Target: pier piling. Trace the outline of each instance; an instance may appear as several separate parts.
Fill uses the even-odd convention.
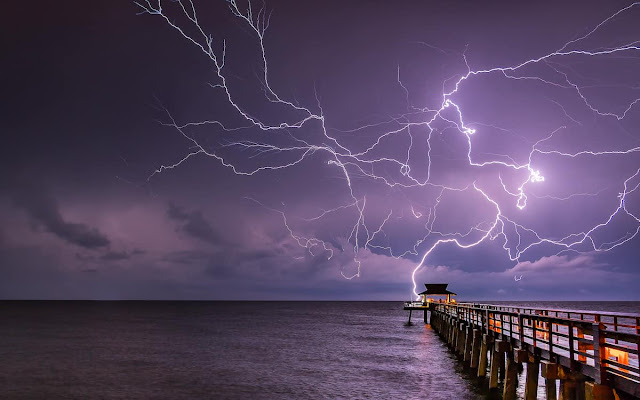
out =
[[[447,341],[449,345],[450,348],[453,348],[455,343],[455,329],[451,328],[454,322],[452,318],[450,316],[448,327]]]
[[[465,325],[464,323],[460,323],[458,327],[458,335],[457,348],[457,352],[460,356],[464,356],[464,349],[466,341],[466,332]]]
[[[556,380],[554,379],[549,379],[545,378],[545,395],[547,400],[556,400],[557,398],[557,391]]]
[[[503,400],[516,400],[516,394],[518,379],[517,372],[518,374],[518,368],[512,352],[507,352],[506,375],[504,380],[503,393]]]
[[[488,356],[487,358],[488,349],[490,346],[492,338],[487,334],[483,334],[482,337],[480,352],[479,359],[477,376],[482,377],[486,376],[486,371],[488,363]]]
[[[547,400],[556,400],[556,380],[558,377],[558,365],[554,363],[546,361],[541,362],[541,374],[545,380],[545,392]]]
[[[500,379],[504,381],[506,373],[505,362],[505,353],[510,352],[510,343],[504,340],[495,340],[495,346],[499,353],[499,355],[496,359],[497,361],[497,365]]]
[[[479,362],[481,342],[482,342],[482,332],[478,329],[473,329],[472,351],[471,352],[470,367],[476,369],[474,368],[478,368]]]
[[[620,399],[616,395],[611,387],[604,385],[598,384],[594,382],[585,382],[585,400],[609,400]]]
[[[490,390],[498,387],[498,382],[500,365],[504,363],[504,352],[502,351],[504,348],[503,344],[506,343],[499,340],[496,340],[494,343],[491,359],[490,375],[489,386]]]
[[[563,366],[559,366],[558,371],[558,377],[560,381],[559,396],[559,400],[585,400],[585,377],[580,373]]]
[[[536,400],[537,398],[538,379],[540,370],[540,364],[538,358],[532,355],[529,355],[526,365],[526,371],[525,394],[525,400]],[[555,390],[555,384],[554,386],[554,392]]]
[[[473,330],[470,325],[466,327],[465,338],[465,343],[464,354],[463,359],[466,365],[469,366],[471,365],[472,352],[473,338]]]

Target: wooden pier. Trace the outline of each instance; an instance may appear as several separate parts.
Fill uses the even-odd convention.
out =
[[[489,372],[488,383],[490,389],[497,389],[499,380],[503,380],[503,400],[515,399],[519,372],[526,363],[525,400],[537,399],[538,379],[540,375],[544,378],[546,398],[556,400],[557,385],[559,381],[559,400],[583,399],[606,400],[634,398],[640,398],[640,370],[638,361],[640,342],[640,315],[629,315],[618,313],[558,310],[466,303],[430,303],[406,302],[404,310],[424,310],[424,322],[429,323],[459,356],[469,368],[476,369],[478,377],[484,377]]]

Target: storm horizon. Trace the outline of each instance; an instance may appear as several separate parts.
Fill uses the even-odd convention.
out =
[[[409,300],[424,283],[447,283],[461,300],[640,300],[638,260],[640,253],[640,36],[640,3],[614,1],[465,4],[409,1],[400,7],[389,2],[273,2],[112,2],[41,4],[34,14],[26,4],[11,4],[3,28],[5,82],[3,167],[0,177],[0,300]]]

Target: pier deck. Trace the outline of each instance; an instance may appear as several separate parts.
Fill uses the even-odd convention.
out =
[[[429,303],[417,302],[405,302],[404,305],[404,310],[429,310]]]
[[[425,323],[427,319],[427,309],[431,314],[431,323],[440,334],[459,352],[463,353],[465,362],[470,361],[470,366],[478,368],[478,362],[486,368],[487,351],[491,354],[496,351],[506,352],[507,360],[517,363],[543,363],[543,375],[548,374],[558,368],[570,375],[582,377],[582,385],[586,381],[640,398],[640,373],[639,358],[640,336],[640,314],[630,314],[573,310],[557,310],[483,304],[459,303],[405,303],[405,310],[425,310]],[[478,376],[484,376],[484,371],[479,371]],[[472,350],[477,347],[484,350],[485,354],[480,350]],[[490,345],[495,343],[495,351]],[[505,383],[505,395],[508,389]]]

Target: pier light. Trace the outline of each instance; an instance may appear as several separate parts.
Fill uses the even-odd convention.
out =
[[[605,350],[605,357],[607,360],[611,360],[623,365],[629,365],[629,352],[624,351],[607,347]],[[612,367],[623,372],[629,373],[630,371],[614,364]]]

